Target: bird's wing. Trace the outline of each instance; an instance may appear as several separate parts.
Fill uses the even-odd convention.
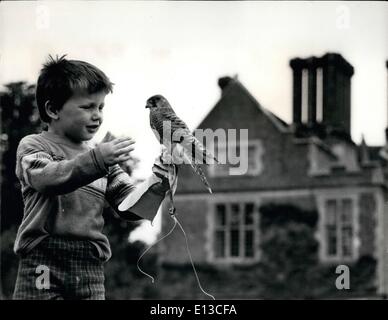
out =
[[[168,121],[171,122],[171,128],[172,132],[174,132],[179,129],[184,130],[190,131],[188,127],[185,122],[178,117],[173,111],[167,111],[169,112],[164,112],[162,116],[164,121]]]
[[[160,144],[163,144],[162,137],[162,136],[159,132],[158,128],[155,126],[154,121],[153,122],[150,116],[150,125],[153,132],[155,136],[158,140]]]
[[[210,194],[211,192],[212,194],[212,190],[210,186],[204,173],[199,164],[195,163],[187,149],[184,148],[181,144],[182,143],[176,143],[176,148],[179,149],[178,153],[180,154],[183,159],[184,163],[189,164],[197,175],[199,176],[202,182],[206,187]]]
[[[203,163],[207,164],[217,162],[217,160],[212,154],[208,152],[200,141],[194,137],[190,130],[184,121],[179,118],[174,112],[165,112],[164,115],[164,121],[169,121],[171,124],[171,130],[173,133],[179,130],[179,135],[176,136],[173,142],[179,142],[189,153],[192,158],[198,163]]]
[[[165,140],[169,137],[163,137],[163,132],[164,134],[163,127],[163,119],[158,112],[151,112],[150,115],[150,124],[151,128],[159,141],[159,143],[164,144],[164,140]]]
[[[185,132],[185,133],[181,142],[180,143],[191,155],[191,156],[196,163],[205,164],[209,164],[217,162],[217,159],[209,152],[206,149],[200,141],[189,132]]]
[[[151,127],[161,144],[162,144],[169,150],[173,150],[171,144],[178,144],[182,147],[184,162],[190,164],[193,169],[198,175],[210,193],[212,193],[212,191],[204,173],[203,172],[197,161],[206,157],[207,154],[205,149],[199,141],[194,137],[185,123],[176,115],[171,108],[171,111],[165,112],[151,112],[150,117],[150,121]],[[171,126],[165,128],[172,134],[168,137],[163,137],[163,126]],[[173,134],[179,129],[179,136],[177,141],[173,141]]]

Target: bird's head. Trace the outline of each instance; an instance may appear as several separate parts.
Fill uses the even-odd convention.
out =
[[[149,108],[150,110],[158,108],[168,107],[169,105],[169,104],[166,98],[165,98],[161,95],[154,95],[147,100],[146,107],[144,108]]]

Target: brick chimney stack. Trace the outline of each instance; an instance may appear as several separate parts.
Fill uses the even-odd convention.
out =
[[[379,154],[384,160],[388,162],[388,118],[387,121],[387,126],[385,130],[385,144],[380,150]],[[387,114],[388,112],[388,73],[387,75]],[[388,71],[388,59],[386,62],[386,67]]]
[[[343,132],[350,136],[351,130],[351,78],[354,73],[354,69],[340,54],[332,53],[328,53],[319,58],[313,57],[305,59],[297,58],[290,60],[290,65],[293,71],[293,121],[295,125],[306,125],[311,127],[318,123],[323,125],[327,128]]]
[[[386,143],[388,146],[388,73],[387,74],[387,126],[385,130],[385,137]],[[388,70],[388,59],[386,62],[386,67],[388,72]]]

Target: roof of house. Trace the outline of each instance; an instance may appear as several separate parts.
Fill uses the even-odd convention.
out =
[[[201,122],[198,127],[201,127],[203,123],[214,109],[219,105],[223,103],[224,99],[228,99],[227,95],[234,90],[239,90],[245,94],[256,108],[261,111],[279,131],[284,132],[289,131],[289,125],[283,120],[267,109],[262,106],[256,99],[238,79],[236,75],[234,78],[228,77],[223,77],[219,79],[219,85],[222,91],[221,97],[214,107],[210,111],[204,118]]]

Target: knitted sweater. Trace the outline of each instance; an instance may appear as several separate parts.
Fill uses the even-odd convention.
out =
[[[20,254],[28,253],[41,241],[50,235],[68,237],[72,239],[83,239],[88,240],[96,246],[102,260],[107,261],[112,255],[107,237],[102,233],[104,222],[102,214],[104,208],[108,203],[123,219],[132,220],[144,219],[152,220],[164,198],[164,194],[152,192],[152,186],[162,181],[153,174],[139,186],[134,186],[129,176],[117,165],[106,168],[99,147],[92,148],[85,143],[80,145],[74,144],[50,132],[44,131],[39,134],[28,135],[22,139],[18,146],[16,164],[16,174],[20,182],[24,205],[24,216],[17,233],[14,248],[15,253]],[[120,204],[129,194],[131,207],[122,213],[117,209]]]

